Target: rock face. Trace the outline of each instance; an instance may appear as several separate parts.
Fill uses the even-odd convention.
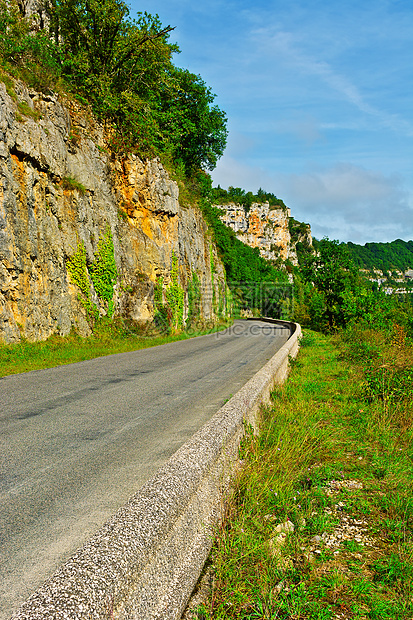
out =
[[[9,342],[18,341],[22,336],[30,340],[44,339],[56,332],[64,335],[74,328],[84,335],[90,333],[91,317],[111,313],[143,323],[152,321],[156,308],[154,296],[158,295],[158,303],[166,302],[171,289],[184,321],[190,312],[199,320],[213,320],[226,312],[225,275],[201,213],[195,209],[180,207],[178,185],[169,178],[159,160],[142,162],[135,155],[119,161],[108,149],[105,130],[86,111],[72,101],[27,90],[23,84],[15,83],[15,94],[0,84],[0,341]],[[103,269],[112,261],[114,275],[112,282]]]
[[[289,259],[293,265],[297,264],[297,257],[295,245],[297,241],[305,241],[310,245],[312,244],[311,231],[307,224],[305,233],[293,240],[290,231],[290,222],[291,216],[290,209],[270,206],[269,203],[253,203],[248,211],[241,205],[231,203],[226,205],[215,205],[223,211],[221,219],[227,226],[231,227],[242,242],[252,247],[258,247],[261,254],[265,259],[275,261],[280,258],[284,261]]]
[[[32,18],[32,24],[34,28],[38,29],[42,29],[49,25],[50,21],[50,18],[47,6],[48,4],[47,0],[17,0],[17,3],[22,16]]]

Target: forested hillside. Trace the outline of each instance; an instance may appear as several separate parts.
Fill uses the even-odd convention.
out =
[[[375,269],[387,273],[395,270],[404,272],[408,269],[413,269],[413,241],[405,241],[398,239],[388,243],[367,243],[363,246],[350,242],[346,244],[356,265],[360,267],[371,271]]]

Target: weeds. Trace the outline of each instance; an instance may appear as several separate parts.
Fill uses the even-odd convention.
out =
[[[62,184],[63,189],[70,191],[77,191],[82,195],[86,194],[87,189],[85,186],[75,179],[71,177],[63,177],[61,181],[61,186]]]
[[[287,384],[273,393],[273,406],[263,410],[261,435],[249,434],[242,447],[243,467],[211,556],[214,578],[211,595],[201,608],[186,617],[212,619],[357,619],[411,619],[413,615],[413,520],[412,415],[409,394],[413,355],[408,339],[399,329],[392,334],[358,332],[356,339],[323,336],[312,332],[304,334],[299,364],[295,364]],[[381,388],[373,396],[365,389],[369,376],[376,376]],[[382,382],[383,363],[391,379]]]
[[[38,121],[41,116],[40,112],[37,110],[32,109],[26,101],[19,101],[17,105],[18,109],[20,113],[27,117],[30,117]]]

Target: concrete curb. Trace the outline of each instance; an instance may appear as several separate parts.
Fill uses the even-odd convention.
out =
[[[266,319],[269,322],[291,327],[292,334],[286,344],[185,444],[156,473],[124,506],[39,589],[20,607],[11,620],[105,620],[109,619],[176,620],[180,618],[199,576],[212,544],[213,534],[221,514],[223,497],[238,454],[239,443],[244,433],[244,421],[253,425],[260,405],[267,400],[274,385],[283,383],[288,373],[288,357],[297,355],[301,330],[298,324]]]

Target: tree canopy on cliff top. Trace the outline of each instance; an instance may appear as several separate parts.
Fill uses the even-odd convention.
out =
[[[214,103],[215,96],[200,76],[174,66],[171,56],[180,49],[169,41],[170,26],[163,27],[158,18],[147,13],[138,13],[136,19],[131,19],[128,6],[121,0],[50,0],[47,7],[50,23],[46,29],[40,23],[33,29],[33,17],[23,17],[15,1],[0,0],[0,58],[5,69],[22,77],[34,88],[54,87],[59,79],[92,104],[93,109],[99,118],[110,120],[116,129],[116,137],[112,146],[119,150],[134,150],[142,156],[167,155],[189,173],[199,168],[212,170],[224,151],[227,134],[225,113]]]
[[[227,191],[219,186],[212,189],[212,200],[214,204],[224,204],[233,203],[242,205],[248,211],[253,203],[263,203],[268,202],[271,207],[275,207],[285,209],[287,208],[284,202],[271,192],[267,192],[260,187],[255,195],[250,191],[246,192],[243,188],[229,186]]]

